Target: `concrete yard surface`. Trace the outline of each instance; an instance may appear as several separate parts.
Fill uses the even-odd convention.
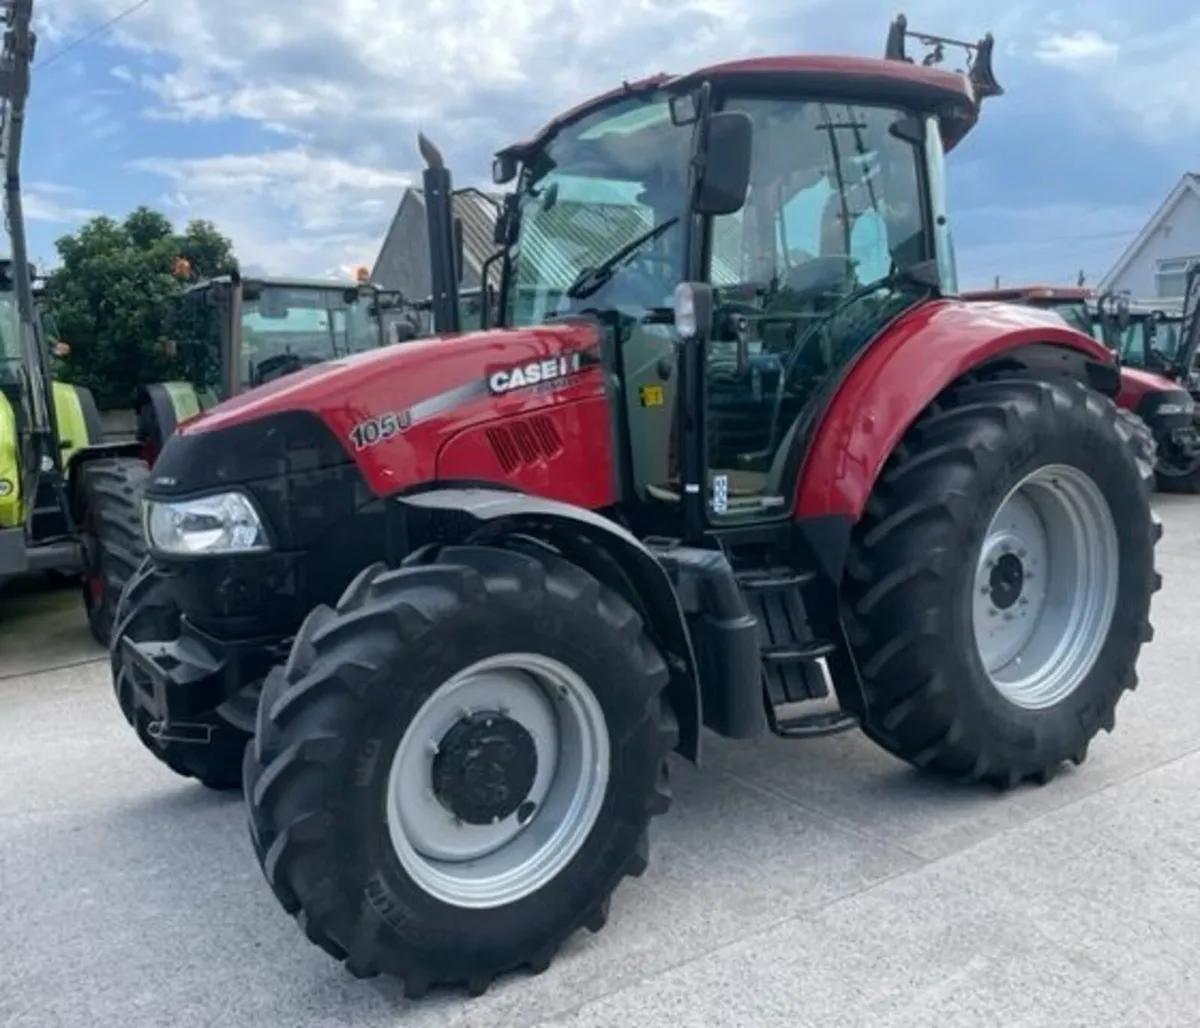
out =
[[[498,1028],[539,1025],[560,1028],[841,1028],[1200,1027],[1200,689],[1196,688],[1200,631],[1200,499],[1158,499],[1165,526],[1159,561],[1166,582],[1155,603],[1156,640],[1142,652],[1139,689],[1120,704],[1115,734],[1098,738],[1086,763],[1041,786],[1006,793],[946,785],[911,771],[856,733],[818,742],[729,743],[708,737],[703,768],[675,765],[675,806],[653,826],[651,870],[618,889],[607,929],[574,937],[547,973],[503,978],[482,999],[445,991],[410,1004],[390,980],[357,981],[307,940],[269,893],[251,853],[240,797],[214,794],[176,777],[144,752],[115,707],[104,654],[89,641],[75,590],[0,598],[0,1028]]]

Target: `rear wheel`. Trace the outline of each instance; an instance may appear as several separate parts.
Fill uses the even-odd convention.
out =
[[[124,587],[136,571],[145,553],[141,515],[142,492],[150,469],[142,461],[124,458],[90,460],[80,471],[78,512],[82,554],[82,595],[90,629],[96,641],[107,648],[111,639],[116,607]]]
[[[1113,728],[1115,707],[1123,692],[1136,686],[1135,665],[1141,645],[1153,636],[1148,618],[1152,594],[1161,584],[1152,559],[1161,528],[1149,507],[1155,450],[1147,428],[1077,381],[1014,376],[965,382],[948,390],[918,420],[892,455],[855,533],[845,586],[845,621],[863,678],[869,710],[863,727],[872,739],[905,761],[952,776],[1011,786],[1025,779],[1046,780],[1064,760],[1082,761],[1096,732]]]
[[[120,640],[126,637],[138,642],[173,639],[179,635],[180,615],[171,593],[169,581],[156,573],[147,558],[121,595],[110,655],[114,692],[122,713],[144,746],[159,760],[177,774],[194,779],[214,790],[236,789],[242,785],[242,755],[252,732],[258,690],[249,690],[207,715],[192,719],[192,723],[209,729],[208,743],[178,740],[165,735],[143,707],[136,704],[131,670],[120,657]]]
[[[582,926],[598,931],[605,923],[610,895],[624,876],[641,874],[647,865],[647,822],[669,806],[665,761],[678,733],[664,698],[668,669],[630,605],[581,570],[550,551],[457,545],[397,571],[370,567],[350,585],[335,610],[317,608],[295,639],[288,665],[269,675],[260,700],[256,740],[246,751],[245,785],[254,847],[274,893],[311,939],[361,977],[385,972],[403,979],[406,994],[419,995],[435,984],[464,984],[477,995],[499,974],[522,966],[543,971],[564,941]]]

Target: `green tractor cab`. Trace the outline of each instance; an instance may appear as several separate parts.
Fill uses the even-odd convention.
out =
[[[219,401],[301,369],[394,342],[388,331],[390,312],[403,304],[399,295],[365,282],[293,278],[244,277],[236,273],[202,281],[189,286],[177,301],[169,322],[168,352],[179,359],[183,374],[180,380],[147,385],[139,391],[137,437],[146,463],[152,464],[164,440],[182,423]]]

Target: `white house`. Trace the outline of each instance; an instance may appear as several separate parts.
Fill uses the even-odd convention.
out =
[[[1190,260],[1200,261],[1200,173],[1185,173],[1144,227],[1097,286],[1100,291],[1128,292],[1133,298],[1182,300],[1185,272]]]

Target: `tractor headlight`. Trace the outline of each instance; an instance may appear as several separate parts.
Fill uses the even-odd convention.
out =
[[[261,552],[271,549],[262,520],[250,499],[240,492],[228,492],[194,499],[167,502],[151,500],[144,501],[144,530],[150,547],[162,553],[181,556]]]

